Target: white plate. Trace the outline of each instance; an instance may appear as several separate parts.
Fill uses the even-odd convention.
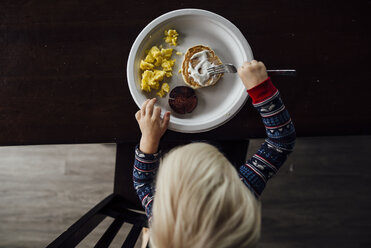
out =
[[[147,25],[135,40],[130,52],[127,65],[127,75],[128,85],[133,98],[139,108],[146,99],[151,97],[155,97],[155,90],[149,94],[140,90],[141,72],[139,66],[140,60],[145,58],[145,50],[149,49],[153,46],[162,44],[165,48],[170,47],[174,48],[172,59],[176,58],[176,63],[173,69],[173,76],[169,79],[165,77],[164,81],[169,83],[170,90],[177,86],[185,84],[179,71],[184,55],[188,48],[197,45],[206,45],[212,48],[223,63],[231,63],[239,67],[245,61],[251,61],[253,57],[251,49],[247,41],[237,27],[229,21],[221,16],[208,11],[197,9],[180,9],[165,14],[157,18]],[[168,103],[168,94],[163,98],[158,97],[157,105],[162,108],[162,116],[165,111],[171,111],[171,115],[169,129],[175,131],[186,133],[194,133],[208,131],[217,127],[223,124],[232,118],[242,107],[246,101],[248,96],[244,87],[237,74],[226,74],[213,86],[197,89],[196,94],[198,98],[198,105],[192,113],[180,115],[172,111]],[[176,47],[168,45],[164,41],[164,29],[175,29],[179,32],[178,43]],[[182,52],[181,56],[175,54],[176,50]]]

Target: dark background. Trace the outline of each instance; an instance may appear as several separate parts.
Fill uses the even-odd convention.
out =
[[[295,68],[298,72],[297,78],[273,77],[273,81],[279,89],[296,127],[298,137],[298,147],[280,173],[267,189],[262,199],[263,207],[263,229],[261,247],[370,247],[370,162],[369,158],[371,126],[369,95],[371,1],[300,1],[288,0],[266,1],[157,1],[104,1],[94,0],[36,1],[28,0],[18,1],[2,0],[0,4],[0,145],[98,143],[119,143],[138,140],[140,133],[133,115],[138,108],[132,99],[126,82],[126,62],[132,44],[139,33],[151,20],[169,11],[181,8],[199,8],[212,11],[228,19],[240,29],[250,44],[255,58],[264,62],[268,68]],[[231,121],[212,131],[200,134],[183,134],[168,131],[164,140],[213,139],[240,139],[265,137],[264,127],[249,101]],[[324,136],[317,138],[302,138],[310,136]],[[258,147],[259,141],[250,145]]]
[[[349,135],[370,134],[371,119],[368,105],[369,87],[368,75],[370,52],[370,1],[253,1],[174,1],[78,1],[74,0],[56,1],[18,1],[2,0],[0,6],[0,145],[68,143],[115,142],[133,141],[138,139],[139,131],[133,115],[138,109],[131,97],[126,80],[126,62],[132,44],[139,33],[151,20],[169,11],[180,8],[198,8],[210,10],[227,18],[238,27],[248,40],[256,59],[263,60],[268,68],[295,68],[298,72],[297,78],[273,77],[274,84],[279,88],[296,126],[298,136]],[[264,130],[256,113],[247,103],[239,114],[229,122],[216,130],[198,135],[190,135],[168,132],[165,139],[184,139],[220,137],[239,138],[264,137]]]

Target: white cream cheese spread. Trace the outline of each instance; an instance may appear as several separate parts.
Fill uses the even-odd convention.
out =
[[[194,81],[202,86],[204,86],[205,82],[210,78],[209,72],[208,74],[207,69],[215,65],[209,61],[208,62],[208,57],[209,53],[206,49],[193,55],[190,60],[188,68],[188,72],[190,75],[194,80]],[[198,59],[198,64],[193,69],[191,62],[191,61],[195,59]]]

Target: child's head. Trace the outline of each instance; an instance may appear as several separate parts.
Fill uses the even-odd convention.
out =
[[[193,143],[175,149],[168,153],[161,162],[159,172],[157,177],[151,229],[151,245],[156,248],[175,247],[179,248],[198,247],[206,248],[210,247],[249,247],[256,243],[260,235],[260,226],[261,220],[259,203],[248,189],[241,181],[235,169],[225,157],[215,147],[205,143]]]

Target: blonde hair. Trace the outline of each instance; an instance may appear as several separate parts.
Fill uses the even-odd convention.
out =
[[[241,181],[236,171],[224,155],[213,146],[205,143],[192,143],[173,150],[161,161],[156,183],[156,191],[153,209],[153,216],[150,228],[150,241],[151,247],[158,248],[172,247],[177,248],[198,248],[251,247],[255,245],[260,236],[261,217],[260,210],[260,205],[253,195]]]

